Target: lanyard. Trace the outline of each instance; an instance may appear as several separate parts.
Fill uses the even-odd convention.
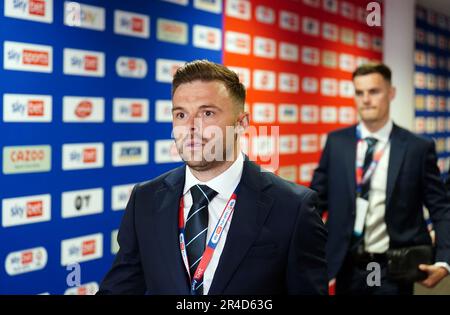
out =
[[[179,238],[180,248],[184,264],[191,280],[191,292],[195,292],[196,285],[201,283],[205,271],[211,260],[217,245],[234,211],[235,205],[237,198],[238,185],[228,201],[219,219],[206,247],[201,260],[193,276],[190,274],[184,235],[185,228],[184,215],[184,197],[181,197],[179,209]]]
[[[386,144],[381,148],[374,153],[373,159],[370,165],[365,173],[363,172],[363,168],[365,156],[362,146],[365,141],[361,137],[361,132],[359,124],[356,129],[356,134],[358,141],[357,146],[356,169],[356,185],[357,189],[356,191],[358,196],[360,195],[362,190],[362,186],[370,180],[388,145],[389,145],[390,141],[386,142]]]

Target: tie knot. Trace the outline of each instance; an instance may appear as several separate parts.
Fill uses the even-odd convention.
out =
[[[367,143],[369,148],[371,148],[376,145],[376,143],[379,141],[375,138],[371,137],[366,137],[365,140]]]
[[[197,185],[199,184],[192,186],[190,190],[193,199],[193,203],[196,204],[202,205],[207,204],[217,195],[217,192],[206,185]]]

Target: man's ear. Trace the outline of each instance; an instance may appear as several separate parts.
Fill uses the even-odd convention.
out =
[[[249,114],[250,113],[244,112],[240,114],[239,115],[236,127],[236,133],[241,134],[248,128],[249,124]]]
[[[391,85],[389,93],[389,98],[391,102],[395,97],[396,95],[396,89],[393,85],[392,87]]]

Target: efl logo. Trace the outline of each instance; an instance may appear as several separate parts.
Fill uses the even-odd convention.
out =
[[[48,257],[46,249],[43,247],[37,247],[9,253],[5,260],[5,267],[6,271],[9,276],[13,276],[25,273],[36,271],[45,268],[47,263]]]
[[[338,26],[334,24],[324,22],[322,26],[322,37],[325,39],[336,42],[339,38],[339,35]]]
[[[226,1],[226,15],[230,17],[233,17],[239,19],[246,20],[250,20],[251,18],[251,5],[250,1],[244,0],[230,0]]]
[[[426,75],[422,72],[416,72],[414,78],[415,83],[415,87],[419,89],[424,89],[426,84]]]
[[[427,61],[426,55],[424,51],[418,50],[416,50],[415,55],[415,64],[419,66],[425,66]]]
[[[296,135],[281,135],[279,139],[279,150],[280,154],[296,154],[298,151],[298,139]]]
[[[324,123],[337,123],[338,117],[337,108],[333,106],[325,106],[321,107],[321,122]]]
[[[253,106],[253,115],[252,119],[254,123],[271,123],[275,122],[275,104],[271,103],[254,103]]]
[[[276,140],[274,136],[263,136],[259,135],[261,136],[256,136],[252,138],[252,150],[253,156],[257,157],[261,157],[264,158],[272,156],[275,152]]]
[[[219,14],[222,12],[222,0],[194,0],[193,4],[194,8],[201,10]],[[189,1],[185,0],[186,4],[184,5],[187,5]]]
[[[172,104],[171,100],[157,100],[155,103],[155,121],[161,123],[168,122],[172,122],[173,118],[172,117]]]
[[[62,169],[65,170],[90,169],[93,168],[102,168],[104,164],[104,148],[103,143],[80,143],[78,144],[64,144],[62,148],[62,158],[63,162]]]
[[[48,193],[43,195],[38,195],[15,198],[2,199],[2,226],[7,227],[50,221],[51,217],[51,197]]]
[[[235,67],[228,66],[228,68],[236,73],[239,77],[239,81],[247,88],[251,87],[250,82],[250,70],[249,68]]]
[[[68,288],[64,293],[64,295],[95,295],[95,294],[99,289],[99,285],[95,282],[90,282],[77,287]]]
[[[319,119],[319,107],[316,105],[303,105],[302,104],[301,109],[300,119],[302,123],[313,124],[318,123]]]
[[[436,122],[435,118],[428,117],[427,119],[426,117],[426,132],[429,133],[435,133],[436,131]]]
[[[225,34],[225,49],[227,52],[239,54],[249,55],[250,53],[250,45],[251,47],[250,40],[250,35],[248,34],[235,32],[231,31],[227,31]]]
[[[37,22],[52,23],[53,21],[53,0],[4,0],[4,13],[6,17],[16,18],[21,19],[29,20]]]
[[[303,153],[314,153],[319,151],[319,139],[317,134],[306,134],[300,136],[300,152]]]
[[[48,95],[37,95],[15,94],[3,94],[3,122],[52,122],[52,96]]]
[[[298,75],[290,73],[279,73],[278,82],[279,91],[281,92],[292,93],[297,93],[299,90],[299,79]]]
[[[52,56],[53,48],[50,46],[30,44],[20,42],[4,41],[4,69],[9,70],[26,71],[35,72],[52,73]]]
[[[305,93],[316,93],[318,92],[319,84],[317,79],[316,78],[308,77],[304,77],[302,81],[302,88]]]
[[[352,72],[354,71],[356,67],[355,58],[353,55],[347,54],[340,54],[339,62],[339,66],[340,70],[347,72]]]
[[[201,25],[193,25],[193,46],[195,47],[214,50],[221,50],[222,46],[222,34],[221,29],[209,27]]]
[[[338,4],[337,0],[323,0],[323,9],[328,12],[333,13],[337,13],[338,11]]]
[[[274,91],[276,87],[276,78],[275,72],[271,71],[259,70],[254,70],[253,73],[253,88],[256,90]]]
[[[72,2],[66,1],[64,4],[64,24],[71,27],[76,27],[101,31],[105,31],[105,9],[101,7]]]
[[[433,68],[433,69],[436,68],[437,64],[437,62],[436,55],[435,55],[432,53],[428,53],[427,56],[427,63],[428,67]]]
[[[348,19],[353,20],[355,19],[355,6],[352,4],[348,2],[342,1],[344,2],[341,2],[340,14],[344,17]]]
[[[348,80],[340,80],[339,85],[339,96],[343,98],[353,98],[354,96],[354,86],[352,81]]]
[[[356,41],[357,47],[364,49],[370,49],[371,43],[370,37],[367,33],[359,32],[358,32],[356,36]]]
[[[268,7],[260,5],[258,5],[255,10],[255,14],[256,18],[257,21],[266,24],[274,24],[275,20],[275,14],[274,10]]]
[[[114,98],[113,101],[113,122],[136,123],[143,123],[148,122],[149,118],[149,99],[134,99]]]
[[[43,146],[5,146],[3,149],[3,173],[6,174],[30,173],[39,172],[47,172],[51,170],[51,146],[41,145]]]
[[[182,161],[180,156],[179,155],[175,145],[175,141],[173,139],[169,139],[167,140],[156,140],[154,144],[155,145],[154,150],[155,154],[154,159],[156,164],[167,163],[171,163],[178,162]]]
[[[350,45],[354,45],[354,32],[352,29],[346,28],[342,28],[341,31],[341,36],[340,41],[344,44]]]
[[[276,41],[272,39],[268,38],[260,37],[255,36],[257,37],[254,37],[254,55],[260,57],[268,58],[273,59],[276,57]]]
[[[322,65],[325,67],[333,69],[337,68],[338,64],[338,60],[337,53],[332,51],[323,51],[322,54]]]
[[[365,57],[356,57],[356,66],[358,67],[362,65],[364,65],[370,62],[370,59]]]
[[[429,111],[435,111],[437,102],[435,96],[431,95],[427,95],[426,98],[426,110]]]
[[[415,39],[418,43],[423,44],[426,42],[426,34],[424,30],[419,28],[416,28],[416,34]]]
[[[70,239],[63,240],[61,243],[61,265],[64,266],[71,264],[97,259],[103,257],[103,234],[99,233],[95,234],[79,237]]]
[[[187,45],[188,41],[188,32],[187,23],[177,21],[160,18],[157,21],[157,40],[161,41],[184,45]]]
[[[150,16],[131,12],[116,10],[114,12],[114,33],[122,35],[138,37],[143,38],[149,38],[150,34]]]
[[[322,0],[303,0],[303,2],[304,4],[314,8],[319,8],[320,6],[320,1]]]
[[[123,77],[141,79],[146,77],[147,73],[147,62],[142,58],[138,58],[121,56],[117,59],[116,64],[116,71],[119,77]]]
[[[278,121],[281,123],[297,123],[298,121],[298,106],[294,104],[279,104],[278,109]]]
[[[94,189],[90,189],[74,191],[63,192],[61,200],[62,200],[61,208],[62,210],[62,218],[68,218],[102,213],[104,208],[103,205],[103,188],[96,188]]]
[[[280,42],[279,47],[279,58],[282,60],[297,62],[299,58],[299,49],[298,45],[282,42]]]
[[[315,36],[319,36],[320,34],[320,25],[318,20],[313,18],[308,17],[304,17],[303,20],[303,33],[308,35]]]
[[[427,80],[427,86],[429,90],[435,90],[437,84],[435,75],[431,74],[429,74],[426,76]]]
[[[311,47],[306,47],[305,45],[302,49],[302,63],[315,66],[319,65],[320,61],[320,53],[319,49]]]
[[[64,58],[64,66],[63,73],[67,75],[91,76],[96,77],[105,77],[105,56],[103,52],[90,51],[84,50],[72,49],[66,48],[63,50]]]
[[[299,178],[300,182],[307,183],[311,182],[314,172],[318,165],[317,163],[304,163],[306,164],[302,164],[299,168]]]
[[[126,207],[128,202],[131,195],[132,190],[136,184],[127,184],[125,185],[117,185],[112,187],[111,196],[111,207],[113,211],[115,211],[124,210]]]
[[[63,121],[70,123],[93,123],[104,122],[104,110],[105,112],[104,98],[98,97],[91,97],[69,96],[63,96]]]
[[[334,97],[338,95],[338,83],[336,79],[326,78],[322,78],[321,81],[321,94],[325,96],[329,96]]]
[[[356,121],[356,117],[355,108],[353,107],[348,107],[344,106],[339,108],[339,123],[342,124],[352,124]]]
[[[149,158],[148,149],[148,141],[126,141],[124,142],[113,142],[112,155],[112,165],[116,167],[119,166],[140,165],[144,165],[148,163]]]
[[[178,68],[184,65],[185,61],[176,60],[160,59],[156,59],[156,81],[164,83],[171,83],[174,75]]]
[[[281,10],[279,14],[279,27],[282,29],[295,32],[298,32],[300,23],[299,22],[299,15],[295,13]]]

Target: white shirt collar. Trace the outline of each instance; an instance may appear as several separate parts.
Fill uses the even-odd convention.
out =
[[[393,128],[393,121],[390,119],[381,129],[374,133],[370,132],[362,122],[359,123],[361,132],[361,136],[363,140],[364,139],[368,137],[372,137],[380,141],[384,142],[388,142],[389,140],[390,135]]]
[[[234,191],[240,181],[243,172],[244,160],[243,153],[239,153],[237,159],[233,163],[228,169],[218,176],[206,182],[202,182],[195,177],[192,173],[189,167],[187,165],[185,172],[185,183],[184,187],[183,194],[184,195],[189,191],[191,187],[197,184],[206,185],[217,192],[219,196],[228,199]]]

